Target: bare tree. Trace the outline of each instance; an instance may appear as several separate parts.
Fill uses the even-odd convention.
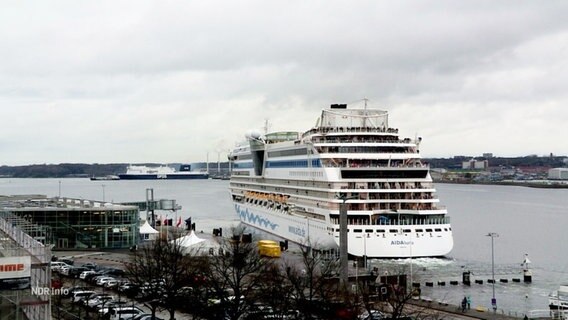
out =
[[[292,295],[295,308],[302,319],[323,318],[329,317],[335,310],[334,304],[338,299],[338,293],[342,293],[337,275],[338,275],[338,261],[335,259],[330,259],[316,251],[311,250],[309,247],[300,247],[300,261],[289,261],[285,262],[285,270],[286,278],[293,291]]]
[[[158,239],[135,253],[130,263],[127,264],[127,270],[130,280],[140,288],[139,295],[141,298],[151,310],[154,317],[158,308],[161,307],[169,311],[171,320],[175,319],[175,310],[186,302],[179,298],[182,297],[184,292],[184,288],[190,285],[198,271],[195,261],[191,256],[187,255],[179,241],[169,241],[165,239]]]
[[[207,291],[205,295],[208,305],[209,318],[218,319],[222,318],[235,320],[239,319],[249,311],[254,300],[258,295],[258,290],[262,285],[266,273],[270,272],[273,267],[272,261],[259,255],[257,246],[253,243],[242,241],[243,230],[234,229],[232,239],[223,239],[220,250],[221,254],[211,256],[206,269],[206,281]]]

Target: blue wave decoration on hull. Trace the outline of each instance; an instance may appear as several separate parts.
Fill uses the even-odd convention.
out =
[[[270,229],[275,230],[278,226],[278,224],[272,223],[270,220],[262,218],[259,215],[249,212],[248,208],[242,209],[239,205],[235,204],[235,208],[237,212],[241,219],[241,220],[245,220],[249,223],[265,227],[269,227]]]

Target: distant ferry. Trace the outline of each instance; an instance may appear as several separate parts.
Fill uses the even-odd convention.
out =
[[[399,138],[398,129],[389,127],[387,111],[365,109],[347,109],[347,105],[332,105],[330,109],[323,110],[314,128],[302,133],[297,132],[251,133],[247,135],[247,141],[236,147],[229,156],[232,166],[230,189],[235,210],[243,223],[288,240],[320,248],[338,248],[340,239],[340,207],[343,203],[346,207],[348,229],[348,253],[355,256],[381,257],[388,258],[445,256],[453,249],[453,239],[452,230],[446,208],[440,206],[430,174],[428,165],[422,162],[419,147],[421,139]]]
[[[201,172],[191,171],[191,165],[181,165],[180,170],[176,171],[173,167],[168,166],[152,167],[145,166],[129,165],[126,173],[117,175],[122,180],[130,180],[173,179],[208,179],[209,175],[207,172]]]
[[[119,180],[120,178],[119,176],[113,175],[108,175],[104,176],[94,176],[89,179],[95,181],[102,180]]]

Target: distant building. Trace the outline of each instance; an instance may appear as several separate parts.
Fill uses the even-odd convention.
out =
[[[548,178],[552,180],[568,180],[568,168],[553,168],[548,171]]]
[[[480,160],[471,159],[471,160],[462,162],[462,169],[471,170],[487,170],[489,167],[488,160]]]
[[[483,153],[483,158],[490,159],[488,158],[493,158],[493,153]]]

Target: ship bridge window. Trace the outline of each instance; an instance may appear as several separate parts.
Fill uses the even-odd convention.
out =
[[[371,233],[374,231],[371,229],[365,229],[365,233]]]
[[[379,233],[385,233],[385,230],[383,229],[377,229],[376,232]]]
[[[426,229],[426,232],[431,232],[434,230],[430,229]]]
[[[274,151],[268,152],[268,157],[271,158],[288,156],[305,155],[307,154],[307,149],[305,148],[302,148],[298,149],[286,150],[278,151]]]
[[[389,232],[392,233],[398,233],[398,229],[389,229]]]
[[[418,233],[422,233],[423,231],[423,229],[416,229],[415,231]]]
[[[436,227],[435,232],[440,232],[443,230],[439,228],[437,228]]]
[[[401,179],[408,179],[410,178],[415,179],[422,178],[426,178],[428,171],[426,170],[380,170],[382,171],[374,170],[342,170],[341,175],[343,179],[369,179],[373,178],[380,179],[396,178]]]
[[[446,228],[444,228],[444,231],[448,231],[448,229]]]
[[[362,231],[362,229],[354,229],[353,231],[356,233],[361,233]]]
[[[403,229],[404,234],[405,233],[409,233],[412,232],[411,229]]]

